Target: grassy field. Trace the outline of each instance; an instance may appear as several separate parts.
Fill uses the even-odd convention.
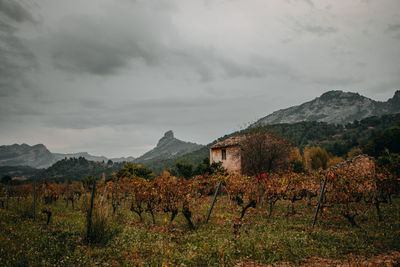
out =
[[[87,200],[82,200],[75,205],[75,210],[70,206],[65,208],[65,202],[60,200],[55,204],[47,205],[53,212],[51,223],[47,227],[45,215],[39,212],[45,205],[39,201],[38,216],[35,223],[32,219],[32,199],[10,201],[9,210],[0,209],[0,266],[88,266],[92,265],[109,266],[163,265],[172,266],[260,266],[267,264],[299,265],[303,264],[314,265],[358,264],[373,261],[378,264],[400,262],[400,199],[395,199],[392,205],[385,204],[382,208],[384,221],[378,223],[374,208],[367,211],[364,217],[357,218],[361,228],[352,227],[332,209],[326,210],[315,227],[311,227],[315,206],[307,206],[305,201],[296,202],[296,214],[287,216],[287,202],[279,200],[271,217],[268,216],[267,207],[260,207],[249,209],[239,230],[234,233],[233,221],[239,217],[239,212],[225,195],[218,199],[208,224],[204,223],[211,197],[198,200],[193,216],[196,230],[189,230],[183,215],[179,214],[173,223],[169,223],[167,215],[163,213],[156,214],[156,225],[153,225],[150,215],[146,214],[143,222],[139,222],[137,215],[130,211],[127,203],[121,205],[118,215],[112,215],[112,208],[106,203],[99,212],[106,223],[100,242],[89,245],[84,242]]]

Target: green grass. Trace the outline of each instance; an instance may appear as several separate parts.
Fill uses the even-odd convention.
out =
[[[321,216],[315,228],[311,227],[315,207],[308,207],[304,201],[296,202],[296,215],[286,216],[287,202],[278,201],[272,217],[268,216],[266,206],[248,210],[239,234],[234,235],[233,220],[239,216],[239,212],[226,197],[220,197],[215,205],[209,224],[204,223],[211,198],[200,200],[193,214],[193,219],[196,229],[190,232],[183,215],[179,214],[171,225],[168,221],[168,216],[163,213],[156,214],[156,225],[152,224],[150,214],[145,214],[143,222],[139,222],[137,215],[129,211],[129,204],[121,205],[119,215],[112,215],[110,205],[105,205],[103,209],[110,209],[107,219],[107,233],[101,241],[89,247],[84,241],[86,222],[84,200],[79,201],[73,211],[70,206],[66,209],[63,201],[50,205],[53,215],[50,226],[46,226],[45,216],[39,213],[36,222],[32,220],[30,210],[32,203],[31,199],[19,201],[11,199],[9,210],[0,209],[0,266],[72,266],[111,265],[115,266],[150,265],[217,266],[224,265],[231,266],[238,263],[255,262],[266,264],[285,262],[300,264],[312,257],[346,260],[353,254],[365,258],[392,251],[400,251],[400,199],[395,199],[394,204],[382,206],[384,221],[378,223],[374,209],[367,210],[364,221],[358,221],[362,229],[351,227],[343,218],[335,215],[335,209],[329,210]],[[39,201],[38,211],[45,206]]]

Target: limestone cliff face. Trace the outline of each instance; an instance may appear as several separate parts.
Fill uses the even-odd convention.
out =
[[[285,123],[294,123],[302,121],[317,121],[340,124],[344,124],[372,116],[380,116],[386,114],[400,113],[400,91],[396,91],[395,95],[392,98],[385,102],[376,101],[366,97],[362,96],[357,93],[338,91],[329,91],[311,101],[301,104],[301,105],[279,110],[267,116],[262,118],[255,123],[257,125],[261,125]]]
[[[44,168],[50,166],[55,160],[54,156],[43,144],[39,144],[32,146],[25,144],[15,144],[8,146],[0,146],[0,166],[28,166],[36,168]]]
[[[167,131],[164,135],[158,142],[156,147],[149,151],[144,154],[135,160],[135,162],[140,163],[151,161],[154,161],[170,159],[199,149],[204,146],[197,144],[189,142],[182,141],[175,138],[172,131]]]

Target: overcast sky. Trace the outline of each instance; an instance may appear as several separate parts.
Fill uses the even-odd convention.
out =
[[[153,147],[166,130],[173,130],[178,139],[206,144],[219,137],[239,129],[271,112],[310,100],[329,90],[340,90],[356,92],[377,100],[388,100],[400,86],[400,0],[285,0],[85,0],[0,0],[0,144],[26,143],[31,145],[43,142],[52,152],[71,152],[86,151],[92,154],[111,157],[122,156],[138,156]]]

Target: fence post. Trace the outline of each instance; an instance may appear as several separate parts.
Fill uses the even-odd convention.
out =
[[[95,191],[96,185],[96,181],[94,181],[93,184],[91,198],[90,203],[90,207],[88,213],[87,229],[87,233],[86,237],[89,242],[90,242],[90,234],[92,223],[92,214],[94,203]]]
[[[118,215],[118,179],[117,177],[115,184],[115,193],[116,197],[115,202],[115,211]]]
[[[33,220],[36,221],[36,202],[37,198],[36,193],[36,180],[34,180],[33,191],[34,195],[32,196],[34,197],[33,202]]]
[[[6,188],[6,210],[8,210],[9,204],[9,186],[10,182],[8,181]]]
[[[216,191],[214,195],[213,200],[211,204],[210,208],[207,215],[206,224],[208,223],[213,207],[216,201],[217,196],[221,186],[222,182],[223,181],[220,181],[216,189]]]
[[[318,203],[314,218],[313,223],[312,227],[313,226],[314,228],[315,222],[316,224],[318,214],[321,204],[321,203],[323,196],[324,190],[326,185],[327,177],[327,176],[329,174],[325,175],[325,177],[322,187]]]

